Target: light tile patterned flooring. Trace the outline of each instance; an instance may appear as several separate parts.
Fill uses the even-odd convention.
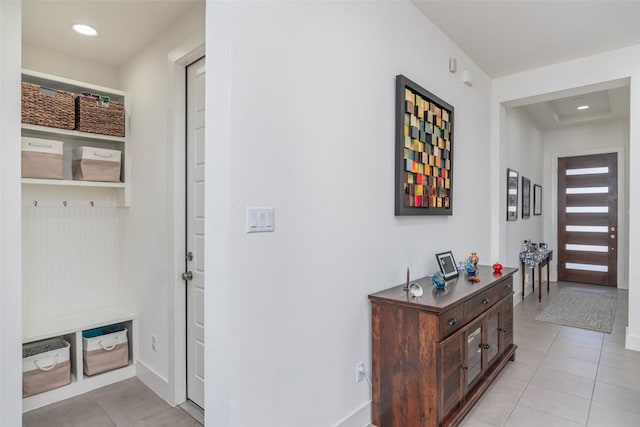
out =
[[[202,426],[181,409],[172,407],[137,379],[133,378],[104,387],[85,394],[25,413],[23,417],[23,427],[199,427]]]
[[[640,352],[626,350],[624,346],[628,312],[628,292],[605,287],[551,282],[550,296],[543,290],[542,302],[538,304],[537,289],[514,307],[514,341],[518,346],[515,363],[510,362],[504,370],[461,423],[461,427],[482,427],[493,426],[526,427],[583,426],[598,427],[640,427]],[[534,320],[562,288],[581,289],[597,292],[617,294],[617,306],[613,332],[608,334],[545,323]]]

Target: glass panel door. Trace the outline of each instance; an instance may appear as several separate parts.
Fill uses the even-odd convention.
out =
[[[486,359],[487,366],[490,365],[495,358],[498,354],[499,346],[499,311],[494,309],[494,313],[490,315],[487,319],[487,338],[486,343],[483,344],[483,348],[485,349]]]
[[[467,350],[466,353],[467,358],[466,363],[467,371],[466,376],[467,380],[466,383],[468,387],[479,377],[482,371],[482,349],[481,345],[482,331],[481,323],[479,323],[465,334]]]

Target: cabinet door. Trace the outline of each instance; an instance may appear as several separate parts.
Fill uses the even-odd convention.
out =
[[[465,361],[464,366],[466,373],[466,388],[468,389],[480,378],[482,371],[482,321],[478,321],[466,331],[464,335]]]
[[[500,320],[500,326],[499,331],[501,336],[500,349],[500,354],[509,347],[509,346],[513,344],[513,304],[511,298],[507,298],[500,303],[500,309],[501,313]]]
[[[439,382],[440,406],[440,419],[442,420],[458,403],[462,399],[464,383],[463,372],[463,334],[458,334],[444,342],[440,348],[440,363],[439,372],[441,372]]]
[[[482,345],[483,354],[485,359],[483,364],[485,369],[493,363],[498,355],[500,350],[500,336],[501,314],[500,305],[488,312],[484,320],[484,325],[485,334]]]

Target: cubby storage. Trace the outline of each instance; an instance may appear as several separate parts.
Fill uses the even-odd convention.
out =
[[[137,312],[129,307],[134,306],[132,291],[123,274],[123,249],[126,236],[126,218],[130,201],[130,148],[128,142],[128,95],[120,91],[31,71],[23,70],[22,75],[23,82],[33,83],[47,88],[79,94],[85,92],[101,94],[124,106],[125,122],[125,136],[114,136],[22,123],[22,136],[63,142],[63,179],[22,178],[22,249],[23,343],[27,344],[50,338],[61,337],[70,343],[71,383],[22,399],[24,412],[75,396],[136,375]],[[126,360],[113,369],[89,376],[84,374],[83,331],[121,323],[127,335]],[[104,182],[74,180],[72,170],[73,150],[79,147],[100,150],[116,150],[121,162],[118,182]]]
[[[85,313],[63,316],[45,321],[25,323],[23,333],[23,343],[30,343],[53,337],[62,337],[71,344],[70,350],[71,372],[71,384],[28,397],[23,399],[23,411],[28,411],[58,401],[84,393],[103,386],[135,376],[135,356],[134,337],[137,332],[136,314],[121,308],[111,308]],[[127,330],[128,338],[128,356],[129,362],[127,366],[90,376],[83,374],[83,362],[82,333],[87,330],[108,325],[120,322]]]
[[[63,166],[63,180],[57,180],[23,178],[22,183],[28,185],[60,186],[66,188],[79,186],[90,187],[111,188],[116,196],[120,206],[130,206],[130,160],[128,138],[129,119],[127,114],[129,102],[128,94],[121,91],[85,83],[28,70],[22,70],[22,81],[48,88],[79,94],[85,92],[97,93],[108,96],[113,102],[124,106],[125,122],[125,131],[124,136],[116,136],[94,133],[83,132],[75,130],[43,126],[26,123],[22,123],[22,136],[64,141]],[[74,181],[72,169],[73,150],[81,146],[86,146],[121,151],[121,167],[120,182]]]

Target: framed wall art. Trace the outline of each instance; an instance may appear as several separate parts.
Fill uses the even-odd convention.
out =
[[[396,79],[396,148],[395,163],[396,177],[395,200],[395,215],[452,215],[453,185],[453,159],[454,107],[401,74]]]
[[[530,188],[531,184],[529,179],[523,176],[522,179],[522,218],[529,218],[531,209],[530,208],[530,195],[531,193]]]
[[[512,221],[517,220],[518,204],[518,193],[519,173],[516,171],[511,169],[507,169],[507,221]]]
[[[447,280],[458,276],[457,264],[454,259],[453,255],[451,251],[439,253],[436,256],[440,269],[443,274],[445,280]]]
[[[539,184],[534,184],[533,200],[534,202],[533,214],[536,215],[541,215],[542,211],[542,188]]]

